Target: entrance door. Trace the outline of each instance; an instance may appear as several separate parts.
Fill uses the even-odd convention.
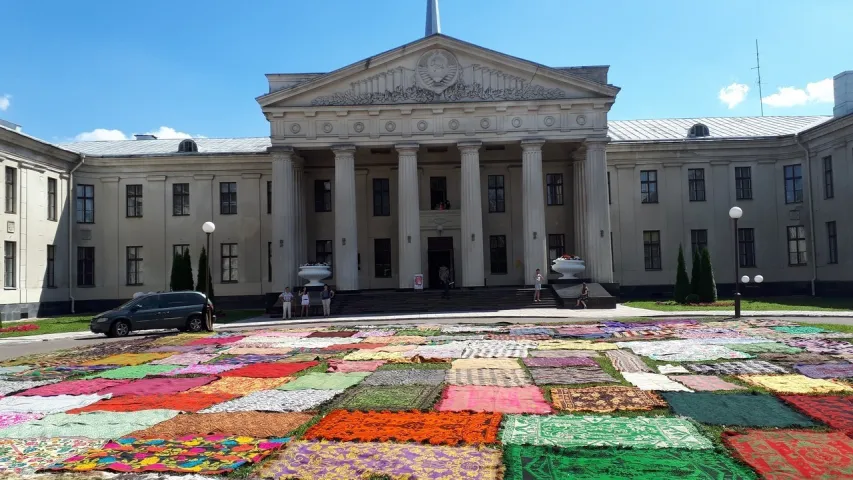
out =
[[[428,283],[427,287],[431,289],[439,289],[444,288],[439,277],[439,270],[441,266],[445,266],[451,270],[451,282],[453,282],[455,277],[455,272],[453,260],[454,256],[452,237],[428,237]]]

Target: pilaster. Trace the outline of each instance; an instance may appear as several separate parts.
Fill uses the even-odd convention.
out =
[[[405,289],[414,288],[414,274],[422,273],[420,220],[417,153],[419,147],[417,143],[395,145],[398,153],[398,190],[397,194],[398,206],[398,241],[399,287]]]
[[[540,269],[544,279],[547,279],[548,266],[547,251],[547,235],[545,229],[544,192],[542,162],[542,147],[545,141],[541,139],[528,139],[520,141],[523,152],[522,158],[523,180],[523,210],[524,260],[525,284],[534,284],[536,269]]]
[[[478,141],[466,141],[457,144],[461,154],[461,226],[462,236],[461,240],[462,252],[462,287],[468,287],[483,286],[485,274],[484,267],[484,252],[482,206],[479,152],[482,142]]]
[[[606,177],[607,173],[605,148],[609,139],[590,139],[586,141],[587,149],[585,168],[585,195],[587,203],[587,214],[586,218],[588,259],[586,263],[590,278],[595,282],[604,283],[612,283],[613,279],[610,237],[611,229]]]
[[[334,257],[334,274],[337,289],[345,291],[358,290],[358,256],[357,223],[355,173],[354,156],[356,148],[352,145],[339,145],[332,148],[335,155],[334,210],[336,242],[333,247]]]

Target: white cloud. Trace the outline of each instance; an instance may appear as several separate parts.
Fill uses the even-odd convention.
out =
[[[173,128],[165,126],[161,126],[157,131],[146,132],[146,134],[155,136],[159,139],[174,139],[193,138],[193,136],[189,134],[182,132],[178,132]],[[196,136],[196,138],[201,138],[200,136]]]
[[[808,83],[804,89],[793,87],[780,87],[777,92],[762,98],[762,102],[768,106],[777,107],[789,107],[800,106],[812,103],[830,103],[834,102],[833,81],[830,77],[816,82]]]
[[[11,101],[12,96],[8,94],[3,94],[5,95],[0,96],[0,111],[5,111],[9,108]]]
[[[74,141],[105,141],[126,140],[133,139],[132,135],[128,135],[121,131],[116,129],[107,129],[99,128],[88,132],[84,132],[79,134],[74,137]],[[161,126],[157,130],[146,132],[147,135],[153,135],[160,139],[207,138],[200,135],[191,135],[187,133],[177,131],[173,128],[166,126]]]
[[[729,109],[732,109],[744,101],[749,91],[749,86],[745,84],[741,84],[735,82],[721,89],[718,95],[719,99],[728,106]]]

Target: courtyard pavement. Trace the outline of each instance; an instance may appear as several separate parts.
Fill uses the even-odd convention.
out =
[[[196,478],[220,478],[224,475],[280,479],[361,479],[376,476],[440,479],[518,479],[677,478],[691,472],[691,478],[853,478],[853,345],[850,334],[824,330],[787,318],[618,320],[585,318],[525,319],[519,316],[485,318],[480,314],[427,321],[398,318],[393,325],[370,318],[348,319],[352,325],[228,325],[214,333],[188,334],[153,332],[118,340],[89,337],[3,345],[28,355],[0,360],[0,476],[57,478],[91,478],[104,471],[121,472],[120,479],[166,478],[181,473],[197,474]],[[67,343],[77,347],[50,352],[47,347]]]

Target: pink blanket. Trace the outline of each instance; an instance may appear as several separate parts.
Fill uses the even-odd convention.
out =
[[[449,385],[444,392],[436,410],[441,411],[462,411],[497,412],[515,414],[525,413],[540,414],[547,414],[553,412],[537,386],[515,387],[475,386],[469,385]]]
[[[124,385],[130,382],[130,380],[98,379],[92,379],[90,380],[75,380],[46,385],[27,390],[18,394],[20,396],[47,396],[70,395],[84,395],[97,393],[108,388]]]
[[[115,397],[119,396],[130,395],[169,394],[179,393],[194,388],[208,384],[218,377],[213,376],[203,376],[199,377],[163,378],[147,378],[133,381],[129,383],[108,388],[100,392],[102,394],[111,394]]]

